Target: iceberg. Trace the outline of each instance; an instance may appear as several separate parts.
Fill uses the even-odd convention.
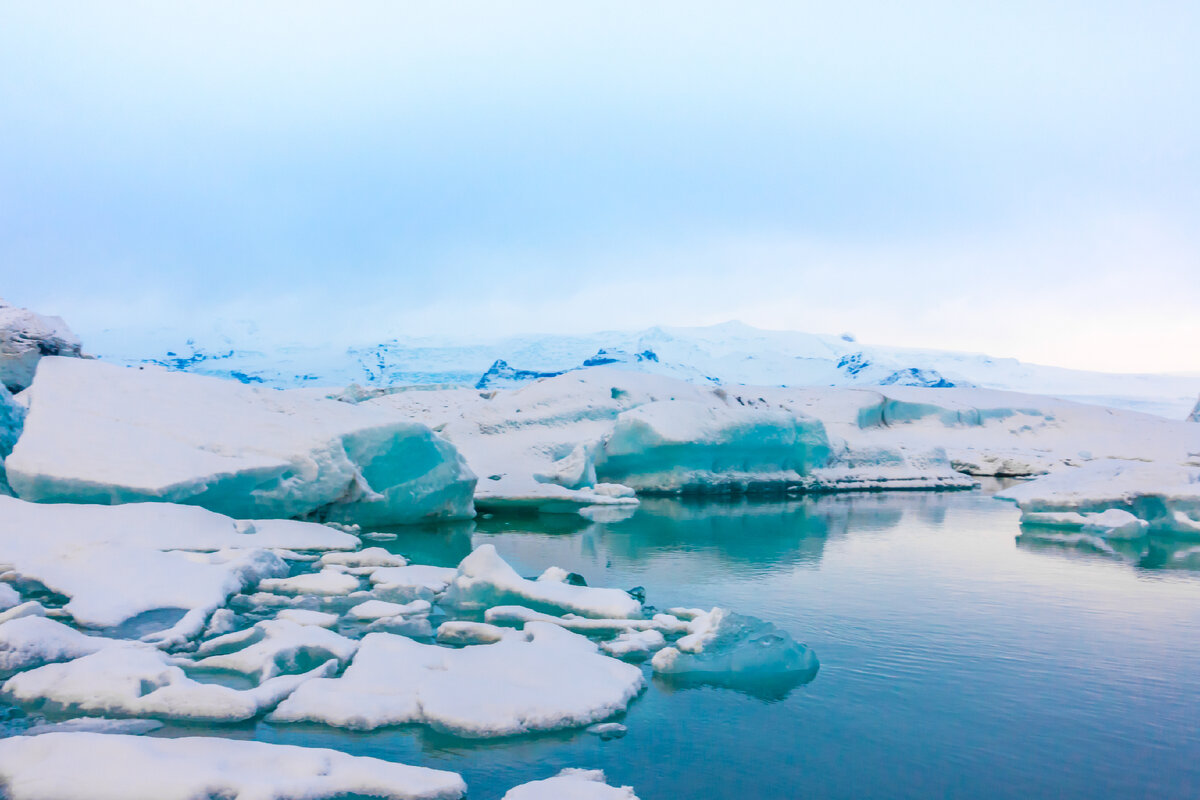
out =
[[[1016,502],[1022,513],[1022,523],[1074,529],[1109,536],[1135,536],[1147,533],[1184,538],[1200,538],[1200,467],[1185,464],[1108,459],[1094,461],[1056,472],[998,493],[998,497]]]
[[[608,785],[603,771],[567,768],[563,770],[553,777],[520,785],[510,790],[503,796],[502,800],[638,800],[631,787],[613,787]]]
[[[18,497],[37,502],[120,503],[159,501],[197,505],[238,518],[311,518],[323,521],[377,525],[473,516],[472,497],[475,478],[453,446],[424,426],[370,404],[355,405],[199,376],[152,369],[140,370],[78,359],[44,358],[28,391],[30,408],[19,440],[5,463],[9,485]]]
[[[41,315],[29,310],[10,305],[0,298],[0,385],[12,392],[19,392],[31,384],[38,362],[45,356],[81,357],[82,353],[81,342],[61,318]]]
[[[472,738],[503,736],[589,725],[623,711],[645,685],[640,669],[600,654],[590,640],[552,625],[528,623],[522,635],[505,636],[494,643],[453,648],[421,643],[389,633],[370,633],[362,639],[359,651],[341,677],[308,681],[282,703],[267,718],[274,722],[310,721],[355,730],[371,730],[385,726],[419,722],[446,733]]]
[[[641,614],[641,603],[623,590],[577,586],[553,580],[530,580],[520,577],[513,568],[502,559],[490,543],[477,548],[461,562],[443,600],[446,605],[466,610],[480,610],[507,604],[520,604],[534,609],[573,613],[590,617],[632,617]]]
[[[241,800],[329,800],[351,796],[366,796],[388,800],[459,800],[467,788],[458,774],[365,757],[351,756],[334,750],[205,737],[161,738],[81,732],[62,732],[0,740],[0,783],[8,800],[196,800],[213,796]]]

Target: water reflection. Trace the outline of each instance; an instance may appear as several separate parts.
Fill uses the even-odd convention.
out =
[[[1092,557],[1108,562],[1121,562],[1140,569],[1162,570],[1200,571],[1200,543],[1164,537],[1150,536],[1133,539],[1106,539],[1094,534],[1033,527],[1025,527],[1016,540],[1018,548],[1031,552],[1082,558]]]
[[[813,681],[819,672],[819,666],[807,671],[796,671],[767,676],[736,673],[722,674],[666,675],[655,674],[652,679],[653,685],[660,691],[671,692],[702,688],[715,688],[732,690],[768,703],[780,702],[787,699],[794,690]]]

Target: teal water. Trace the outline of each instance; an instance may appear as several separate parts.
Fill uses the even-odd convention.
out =
[[[580,573],[593,585],[646,588],[647,601],[659,607],[720,605],[774,622],[817,651],[822,666],[814,682],[785,691],[746,692],[716,687],[679,688],[654,681],[624,716],[629,735],[607,742],[581,731],[487,742],[462,741],[412,727],[354,734],[316,726],[168,727],[162,735],[206,733],[318,746],[458,771],[468,780],[472,800],[498,798],[515,783],[547,777],[563,767],[605,768],[612,783],[632,785],[642,800],[826,797],[1116,798],[1200,797],[1200,573],[1186,569],[1186,547],[1162,543],[1113,551],[1020,539],[1015,508],[982,493],[841,495],[773,503],[647,501],[632,519],[595,525],[574,517],[489,518],[463,526],[399,529],[396,541],[378,543],[427,563],[454,565],[473,547],[488,541],[523,574],[534,575],[552,563]]]

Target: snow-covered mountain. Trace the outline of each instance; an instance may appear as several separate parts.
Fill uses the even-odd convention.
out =
[[[314,346],[267,344],[253,323],[226,325],[203,334],[186,335],[173,331],[134,332],[117,329],[84,334],[85,349],[105,360],[132,365],[151,363],[174,369],[281,387],[357,385],[374,388],[398,385],[431,384],[493,388],[512,386],[565,371],[603,365],[663,375],[697,383],[784,386],[906,385],[935,387],[972,386],[1040,394],[1148,412],[1178,419],[1186,418],[1200,392],[1200,376],[1099,373],[1036,365],[978,354],[860,344],[851,334],[827,335],[757,329],[736,321],[707,327],[655,327],[639,331],[611,331],[585,335],[523,335],[480,343],[420,337],[397,338],[373,344]]]

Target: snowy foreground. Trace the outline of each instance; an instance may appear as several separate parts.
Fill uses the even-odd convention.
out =
[[[452,568],[415,564],[370,542],[373,526],[472,517],[477,509],[619,518],[653,495],[969,489],[984,475],[1029,478],[1002,494],[1019,506],[1026,530],[1056,536],[1134,539],[1153,536],[1200,538],[1200,424],[1025,394],[959,387],[719,387],[602,365],[503,389],[278,390],[156,368],[127,368],[74,357],[45,357],[17,395],[0,389],[0,697],[27,710],[27,724],[0,743],[0,795],[18,800],[89,798],[323,798],[351,794],[393,798],[458,798],[467,791],[459,775],[321,750],[219,738],[220,727],[253,719],[363,731],[404,724],[474,739],[567,729],[619,736],[619,719],[648,685],[648,676],[726,686],[761,679],[803,685],[820,670],[816,654],[774,625],[725,608],[657,610],[640,591],[593,586],[549,563],[523,577],[485,543]],[[608,786],[597,772],[571,770],[510,790],[507,798],[633,798],[632,789]],[[164,720],[203,723],[218,736],[176,739],[149,737]]]

